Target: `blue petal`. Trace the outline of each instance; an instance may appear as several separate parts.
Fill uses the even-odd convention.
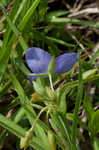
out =
[[[67,72],[71,69],[78,59],[78,57],[77,53],[64,53],[64,54],[56,58],[56,66],[55,73],[63,73]]]
[[[32,72],[33,73],[38,74],[43,73],[47,73],[48,71],[48,65],[51,59],[51,55],[47,52],[46,52],[43,50],[39,48],[33,47],[31,49],[30,47],[26,53],[25,58],[26,56],[26,62],[28,66]],[[34,79],[38,77],[36,77],[31,77],[31,79]]]

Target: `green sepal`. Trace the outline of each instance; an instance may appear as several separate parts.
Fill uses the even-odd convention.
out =
[[[48,87],[46,87],[46,92],[48,96],[50,99],[50,100],[54,101],[56,98],[55,92],[54,92]]]
[[[35,92],[36,93],[34,93],[30,96],[32,96],[32,102],[43,102],[44,99],[40,96],[42,95],[39,95],[39,94]]]
[[[33,81],[34,90],[40,95],[45,96],[46,92],[43,86],[37,82]]]
[[[60,94],[59,92],[58,99],[58,111],[64,114],[66,113],[67,109],[66,96],[66,92],[61,92]]]
[[[55,56],[52,56],[52,58],[48,66],[48,73],[51,74],[54,72],[56,65]]]

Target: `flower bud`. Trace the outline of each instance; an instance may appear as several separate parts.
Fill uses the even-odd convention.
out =
[[[21,138],[20,143],[20,148],[23,149],[24,148],[25,150],[28,146],[32,135],[30,131],[26,132],[26,135],[25,136]]]
[[[48,130],[48,140],[51,150],[56,150],[56,146],[55,137],[52,130]]]
[[[50,73],[50,74],[54,72],[56,65],[55,56],[52,56],[52,58],[48,66],[48,73]]]
[[[48,96],[51,100],[55,100],[56,97],[55,92],[54,92],[48,87],[46,87],[46,91]]]
[[[32,101],[35,102],[42,102],[43,100],[41,96],[39,94],[35,92],[36,93],[34,93],[30,96],[32,96]]]

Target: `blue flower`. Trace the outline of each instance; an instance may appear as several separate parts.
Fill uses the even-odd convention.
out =
[[[49,53],[45,51],[40,48],[34,47],[31,48],[30,47],[26,53],[25,58],[26,58],[26,62],[28,66],[32,72],[33,73],[35,74],[48,73],[48,68],[49,62],[50,62],[52,57]],[[74,53],[65,53],[57,57],[56,58],[56,67],[54,71],[54,73],[63,73],[67,72],[71,69],[78,59],[78,57],[77,53],[73,52]],[[33,80],[38,77],[36,76],[31,76],[30,79]]]

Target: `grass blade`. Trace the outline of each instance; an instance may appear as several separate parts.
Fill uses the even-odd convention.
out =
[[[74,114],[74,118],[72,128],[72,140],[73,146],[72,150],[76,150],[77,149],[76,146],[76,133],[77,129],[76,131],[77,127],[77,121],[78,111],[81,103],[83,92],[83,88],[82,75],[81,65],[80,58],[80,52],[79,55],[79,78],[78,89],[77,98],[75,104]]]

